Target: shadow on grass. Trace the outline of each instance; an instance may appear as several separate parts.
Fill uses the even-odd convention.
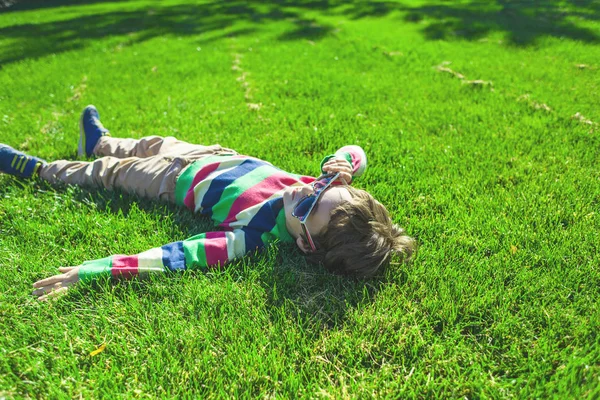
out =
[[[274,320],[283,313],[303,324],[307,328],[318,330],[343,326],[348,311],[372,302],[386,281],[384,275],[368,280],[357,280],[346,277],[333,275],[324,270],[321,266],[309,264],[295,246],[290,244],[277,244],[233,262],[221,270],[191,271],[185,273],[196,274],[214,274],[218,275],[225,274],[235,282],[253,281],[258,283],[266,292],[267,308]],[[133,207],[158,218],[169,216],[174,221],[174,229],[182,232],[186,238],[204,232],[215,230],[212,221],[207,218],[193,214],[188,210],[177,206],[140,198],[120,191],[113,191],[77,188],[73,195],[74,199],[99,211],[127,216]],[[141,295],[152,292],[152,279],[172,279],[175,294],[179,274],[174,273],[167,277],[157,276],[148,281],[124,282],[118,283],[113,292],[117,296],[130,296],[128,286],[135,285],[135,291]],[[44,190],[61,190],[62,185],[52,186],[46,182],[39,181],[35,185]],[[101,284],[79,289],[82,295],[97,289]],[[155,243],[157,247],[166,243]]]
[[[0,13],[4,12],[33,10],[51,8],[73,6],[89,5],[89,4],[114,2],[115,3],[126,3],[128,0],[74,0],[0,0]]]
[[[111,11],[64,20],[35,24],[30,23],[10,26],[0,29],[0,36],[8,41],[0,49],[0,64],[4,64],[82,48],[94,41],[109,37],[123,36],[128,44],[141,42],[157,37],[169,35],[186,36],[209,34],[202,41],[211,41],[226,37],[248,35],[254,33],[262,26],[268,23],[285,20],[292,24],[295,29],[280,36],[280,40],[292,40],[303,39],[318,40],[329,34],[333,29],[330,25],[320,24],[312,18],[305,18],[297,11],[291,11],[275,5],[265,5],[241,1],[218,1],[204,4],[161,6],[155,3],[139,9],[130,11],[119,11],[117,7],[112,6]],[[245,23],[246,27],[233,27]]]
[[[599,41],[598,33],[576,25],[575,20],[599,21],[600,17],[600,3],[590,0],[549,1],[541,2],[530,0],[510,1],[506,0],[453,2],[433,1],[414,7],[407,2],[377,1],[373,2],[328,0],[281,0],[268,3],[257,1],[214,1],[201,4],[183,4],[162,6],[158,3],[149,3],[133,10],[121,10],[124,2],[91,0],[79,1],[18,1],[3,12],[104,3],[103,12],[70,19],[37,24],[29,23],[0,28],[0,37],[7,41],[0,49],[0,65],[12,62],[82,48],[96,40],[114,36],[124,36],[129,44],[167,35],[185,36],[207,34],[202,40],[215,40],[229,36],[244,36],[256,33],[268,24],[284,21],[290,24],[291,29],[279,35],[279,40],[319,40],[337,32],[333,25],[320,21],[317,16],[334,16],[351,19],[380,18],[396,13],[403,16],[399,23],[424,23],[423,34],[430,39],[459,39],[476,40],[492,32],[505,32],[510,43],[517,45],[529,45],[542,36],[558,37],[595,43]],[[244,23],[244,27],[235,26]]]
[[[477,1],[462,4],[448,3],[424,5],[409,10],[405,17],[405,21],[418,23],[422,21],[429,22],[423,31],[427,38],[436,40],[443,39],[447,40],[455,38],[472,40],[481,38],[492,32],[506,32],[509,43],[516,45],[529,45],[539,38],[545,36],[570,39],[587,42],[597,43],[600,38],[597,32],[576,25],[574,19],[596,21],[600,20],[600,3],[589,0],[553,1],[538,2],[531,0],[510,1],[506,0],[500,0],[491,2]]]

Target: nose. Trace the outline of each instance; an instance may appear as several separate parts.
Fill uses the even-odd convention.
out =
[[[310,185],[304,185],[299,191],[300,197],[308,196],[309,195],[313,193],[313,187]]]

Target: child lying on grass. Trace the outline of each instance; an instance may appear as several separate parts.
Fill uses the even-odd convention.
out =
[[[147,137],[139,140],[113,138],[100,122],[95,106],[89,106],[83,111],[80,122],[79,156],[100,157],[91,162],[61,160],[48,163],[38,158],[24,154],[0,143],[0,171],[23,178],[38,176],[43,180],[91,187],[116,188],[145,197],[174,203],[211,217],[222,230],[198,235],[135,255],[116,255],[84,262],[79,266],[58,268],[61,274],[35,282],[33,294],[41,301],[63,292],[79,281],[89,282],[100,277],[127,278],[151,273],[220,266],[278,239],[284,242],[295,242],[311,261],[320,262],[331,272],[359,277],[370,277],[389,262],[392,253],[397,253],[408,260],[414,249],[414,240],[405,234],[403,229],[393,224],[386,209],[368,193],[347,185],[366,170],[366,155],[359,146],[345,146],[321,162],[322,175],[318,178],[288,173],[265,161],[242,155],[219,145],[207,146],[189,144],[170,137]]]

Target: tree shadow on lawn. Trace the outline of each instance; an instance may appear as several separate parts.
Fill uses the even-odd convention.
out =
[[[40,9],[61,7],[89,5],[99,3],[124,3],[129,0],[0,0],[0,13],[19,11],[37,10]]]
[[[541,2],[535,0],[453,1],[438,0],[414,7],[406,2],[399,3],[390,1],[358,2],[345,9],[344,14],[353,20],[367,17],[382,17],[398,11],[404,13],[403,21],[411,23],[426,23],[423,32],[428,39],[437,40],[443,39],[450,40],[455,38],[459,39],[476,40],[494,31],[507,32],[509,42],[516,45],[529,45],[542,36],[561,37],[588,42],[599,42],[600,38],[597,32],[577,26],[572,20],[576,18],[589,21],[600,21],[600,3],[594,0],[548,0]]]
[[[600,40],[597,32],[575,25],[573,18],[597,22],[600,18],[600,5],[591,0],[548,1],[541,3],[530,0],[513,1],[501,0],[486,2],[479,0],[460,3],[437,1],[414,7],[407,2],[377,1],[373,2],[328,0],[281,0],[269,3],[257,1],[229,1],[222,0],[199,4],[161,6],[155,3],[133,11],[113,11],[81,16],[73,19],[34,24],[23,24],[0,28],[0,36],[8,40],[0,49],[0,65],[30,58],[36,58],[85,47],[93,41],[109,37],[124,36],[127,43],[136,43],[167,35],[186,36],[206,34],[202,41],[218,40],[223,37],[252,35],[270,23],[286,21],[292,25],[292,29],[279,35],[279,40],[319,40],[337,32],[333,25],[305,16],[309,12],[313,15],[334,16],[352,19],[379,18],[398,12],[405,16],[398,23],[424,23],[423,33],[429,40],[458,39],[476,40],[492,32],[506,32],[510,42],[516,45],[529,45],[542,36],[561,37],[595,43]],[[31,9],[70,5],[96,3],[100,0],[90,0],[81,2],[35,1],[18,5],[15,9]],[[245,23],[246,27],[233,29],[238,23]]]
[[[405,16],[406,21],[418,23],[422,21],[434,20],[422,30],[426,37],[433,40],[449,40],[454,38],[473,40],[479,39],[493,32],[506,32],[508,42],[515,45],[531,45],[539,38],[544,36],[577,40],[585,42],[596,43],[600,41],[598,33],[586,28],[577,26],[572,20],[576,18],[581,20],[596,21],[600,20],[600,3],[589,0],[551,1],[539,2],[531,0],[522,0],[518,1],[502,0],[488,2],[478,1],[459,4],[452,2],[440,4],[431,4],[413,8]]]
[[[39,10],[39,9],[60,7],[77,6],[82,6],[99,3],[124,3],[129,0],[0,0],[0,13],[4,13],[18,11]]]
[[[250,255],[229,264],[221,270],[191,271],[185,273],[196,274],[228,274],[235,282],[252,281],[259,282],[267,297],[267,306],[273,319],[277,319],[283,311],[307,327],[316,330],[342,326],[346,319],[347,312],[372,302],[388,279],[383,275],[367,280],[359,280],[330,274],[320,266],[309,264],[298,249],[293,244],[279,244],[265,248],[254,256]],[[152,216],[161,217],[165,215],[172,216],[175,226],[183,231],[186,238],[208,231],[217,230],[209,218],[193,214],[187,209],[138,197],[118,190],[113,191],[79,188],[75,188],[74,199],[98,210],[127,217],[133,207]],[[141,295],[151,290],[150,281],[132,282]],[[115,295],[129,296],[128,283],[120,281],[115,289]],[[44,190],[60,190],[63,185],[54,186],[38,180],[35,185]],[[177,279],[177,273],[169,277],[156,276],[152,279]],[[406,275],[402,272],[394,271],[395,275],[399,273],[401,282],[406,281]],[[80,290],[83,294],[96,289],[92,286]],[[156,248],[167,243],[155,243]],[[394,280],[398,283],[398,275]]]
[[[242,1],[217,1],[211,3],[191,5],[178,5],[162,7],[150,5],[142,9],[131,11],[114,11],[78,17],[73,19],[34,24],[13,25],[0,29],[0,37],[7,39],[7,44],[0,48],[0,65],[30,58],[38,58],[53,54],[82,48],[94,41],[109,37],[123,36],[129,44],[142,42],[157,37],[169,35],[186,36],[209,34],[209,38],[203,38],[202,42],[212,41],[225,37],[230,37],[253,34],[266,23],[286,20],[293,24],[295,28],[281,36],[280,40],[295,40],[304,39],[317,40],[329,34],[333,27],[317,23],[314,19],[301,16],[299,12],[281,9],[275,5],[254,4]],[[250,27],[232,29],[238,23],[251,23]]]

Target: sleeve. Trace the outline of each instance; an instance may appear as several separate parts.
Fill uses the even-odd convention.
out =
[[[358,177],[362,175],[365,171],[367,167],[367,159],[366,155],[364,151],[360,146],[356,145],[349,145],[341,148],[334,154],[326,156],[321,163],[321,170],[323,173],[323,165],[329,160],[333,158],[343,158],[347,160],[351,165],[353,170],[353,177]]]
[[[154,248],[136,255],[115,255],[100,259],[84,262],[80,267],[78,276],[81,281],[90,282],[96,279],[106,277],[129,279],[154,273],[163,273],[191,269],[203,269],[207,267],[219,267],[234,259],[244,256],[247,251],[246,243],[253,244],[255,249],[264,247],[265,243],[259,238],[249,236],[257,236],[250,231],[241,230],[209,232],[197,235],[183,241],[174,242],[160,247]]]

